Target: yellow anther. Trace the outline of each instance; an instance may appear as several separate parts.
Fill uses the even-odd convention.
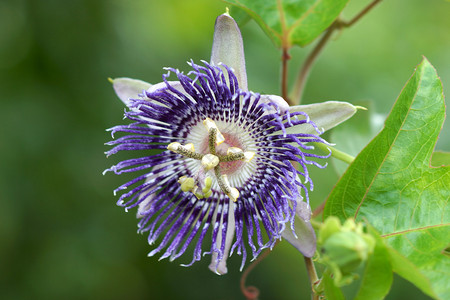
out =
[[[167,149],[178,154],[180,154],[186,157],[192,158],[194,159],[201,160],[203,156],[203,154],[197,153],[195,151],[194,144],[190,143],[183,145],[177,142],[172,142],[174,143],[170,143],[167,147]]]
[[[227,155],[229,155],[241,153],[243,152],[243,150],[237,147],[229,147],[227,150]]]
[[[175,152],[177,152],[179,147],[181,146],[181,144],[177,142],[174,142],[170,143],[167,147],[168,150]]]
[[[227,175],[223,175],[222,174],[221,179],[223,183],[223,190],[230,199],[234,202],[236,202],[239,196],[239,191],[235,188],[230,186]]]
[[[230,192],[226,195],[234,202],[237,202],[237,200],[239,196],[240,195],[238,190],[235,188],[230,188]]]
[[[185,150],[191,152],[195,152],[194,144],[193,143],[189,143],[185,145],[182,145],[178,142],[172,142],[174,143],[170,143],[167,147],[167,149],[177,153],[179,153],[181,149],[180,148],[180,147]]]
[[[185,176],[183,176],[179,178],[178,183],[182,184],[181,185],[181,189],[184,193],[185,192],[191,191],[197,187],[195,183],[195,182],[194,178],[189,177]]]
[[[244,153],[244,160],[245,162],[249,162],[253,159],[256,154],[256,153],[251,151],[247,151],[245,152]]]
[[[193,143],[189,143],[183,146],[182,147],[187,150],[193,152],[195,152],[194,144]]]
[[[225,141],[225,139],[224,137],[219,130],[216,124],[212,119],[208,118],[206,118],[203,122],[209,133],[211,131],[209,130],[213,128],[217,129],[216,132],[216,144],[219,145]]]
[[[218,165],[219,163],[219,158],[215,155],[211,154],[208,154],[204,155],[201,161],[202,166],[208,171],[208,170],[212,169]]]
[[[222,177],[221,178],[223,182],[225,187],[229,189],[230,188],[230,184],[228,180],[228,176],[225,174],[220,176]],[[228,191],[227,192],[228,194]]]
[[[226,161],[231,161],[242,160],[246,162],[250,162],[254,157],[256,153],[251,151],[242,152],[244,151],[237,147],[231,147],[227,149],[227,155],[225,156],[220,156],[219,158],[221,162]]]

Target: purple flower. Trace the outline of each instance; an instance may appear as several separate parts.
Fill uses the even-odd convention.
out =
[[[318,135],[350,117],[357,110],[350,103],[334,102],[290,107],[280,96],[260,94],[248,91],[241,35],[235,21],[227,14],[217,17],[211,62],[189,63],[192,70],[186,74],[169,67],[161,83],[154,85],[127,78],[119,78],[112,81],[116,92],[129,108],[124,115],[132,123],[111,128],[112,134],[123,133],[108,144],[114,147],[107,152],[108,156],[123,150],[139,150],[140,157],[122,161],[107,170],[116,173],[138,172],[137,177],[117,188],[114,192],[122,192],[117,204],[127,210],[137,207],[138,231],[147,233],[149,244],[158,244],[148,255],[162,254],[161,259],[168,257],[171,261],[183,255],[191,244],[194,248],[192,260],[184,266],[189,266],[206,254],[212,254],[210,269],[219,274],[227,273],[226,259],[234,252],[242,256],[242,268],[248,255],[255,259],[263,248],[272,248],[276,241],[284,237],[306,256],[311,257],[315,251],[315,235],[309,222],[311,212],[308,202],[308,192],[314,188],[306,166],[311,165],[323,168],[317,161],[329,157],[315,154],[310,142],[327,143]],[[177,77],[175,81],[168,81],[172,72]]]

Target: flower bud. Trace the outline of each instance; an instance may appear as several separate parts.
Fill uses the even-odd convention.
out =
[[[323,256],[337,265],[343,274],[347,274],[357,269],[367,258],[370,251],[370,246],[363,238],[356,233],[351,231],[349,232],[338,232],[330,236],[323,245],[321,249]]]
[[[375,240],[371,235],[364,233],[362,223],[356,224],[353,219],[348,219],[342,226],[337,217],[329,217],[320,228],[318,241],[321,246],[321,262],[327,265],[334,274],[335,283],[339,286],[348,284],[352,281],[354,276],[352,274],[362,263],[366,261],[374,249],[375,244]]]

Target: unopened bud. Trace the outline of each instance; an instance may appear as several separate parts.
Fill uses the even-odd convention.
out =
[[[328,217],[319,230],[318,242],[320,246],[321,262],[328,266],[334,274],[335,285],[340,286],[348,284],[352,282],[355,276],[353,273],[363,262],[365,262],[373,251],[375,246],[375,238],[371,235],[364,232],[362,223],[355,223],[354,219],[347,219],[342,226],[337,217]]]

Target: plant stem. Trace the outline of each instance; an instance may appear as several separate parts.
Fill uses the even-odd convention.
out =
[[[290,56],[288,52],[288,48],[283,48],[282,56],[281,77],[281,92],[282,98],[286,100],[286,103],[287,101],[289,105],[293,105],[292,104],[288,96],[288,62],[291,57]]]
[[[308,275],[311,283],[312,297],[313,300],[318,300],[319,298],[319,294],[316,293],[316,286],[320,281],[317,275],[317,274],[314,263],[313,262],[311,258],[305,257],[304,257],[306,269],[307,269]]]
[[[352,156],[348,154],[333,147],[325,145],[326,144],[320,143],[312,143],[314,146],[324,151],[331,151],[331,156],[344,162],[348,164],[351,164],[355,158],[355,157]]]
[[[322,143],[311,143],[315,146],[323,151],[331,151],[331,156],[344,162],[348,164],[350,164],[354,161],[354,157],[348,154],[333,147],[325,145]],[[321,214],[324,208],[326,201],[325,201],[317,207],[313,212],[312,214],[312,218],[313,218]]]
[[[347,22],[342,22],[341,20],[341,24],[345,27],[349,27],[353,25],[355,23],[371,10],[375,5],[382,1],[383,0],[375,0],[370,3],[363,9],[354,17],[349,21]]]
[[[306,59],[301,67],[294,86],[293,90],[291,94],[291,98],[294,103],[300,104],[305,84],[314,63],[336,29],[346,28],[351,26],[358,21],[382,0],[374,0],[363,9],[354,17],[349,21],[343,21],[339,19],[332,23],[320,40],[313,49]]]
[[[248,300],[257,300],[259,295],[259,289],[254,286],[245,286],[246,280],[249,274],[258,264],[270,254],[273,249],[274,248],[271,249],[267,249],[254,261],[246,268],[241,277],[240,283],[240,287],[243,294],[246,298]],[[273,246],[275,247],[278,243],[278,242]]]
[[[300,104],[303,91],[308,76],[315,61],[326,44],[334,31],[334,22],[327,30],[320,40],[316,45],[308,56],[305,60],[301,68],[297,77],[291,97],[296,104]]]
[[[313,211],[312,216],[312,218],[314,218],[319,215],[323,212],[325,206],[326,200],[325,200]]]

